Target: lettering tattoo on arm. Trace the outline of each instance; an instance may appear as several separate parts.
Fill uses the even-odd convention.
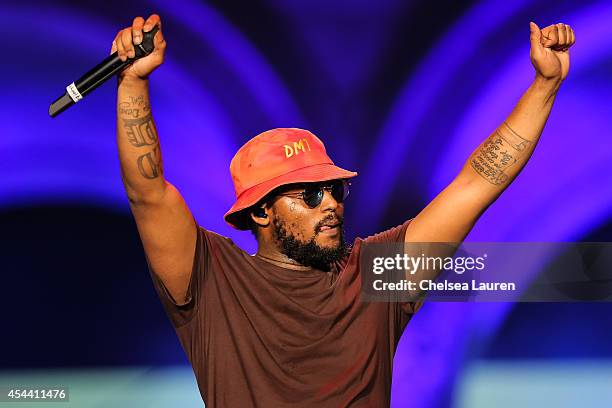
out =
[[[501,185],[508,181],[509,177],[504,171],[519,160],[532,143],[519,135],[504,121],[505,126],[503,130],[497,129],[494,134],[487,138],[480,148],[470,159],[470,164],[475,171],[486,180],[492,184],[497,185]]]
[[[144,178],[151,179],[158,178],[163,172],[161,153],[158,136],[151,112],[150,106],[142,95],[137,97],[129,96],[129,101],[124,101],[119,104],[119,112],[123,117],[123,124],[129,143],[136,148],[151,147],[151,149],[137,158],[136,162],[139,172]],[[142,113],[146,113],[143,117],[138,116]]]
[[[128,100],[119,103],[119,113],[123,116],[135,118],[139,117],[141,113],[150,113],[150,105],[145,98],[143,94],[138,96],[128,96]]]
[[[157,143],[154,148],[150,151],[138,157],[137,162],[138,168],[141,175],[145,178],[149,179],[153,179],[157,178],[161,175],[163,175],[163,170],[161,154],[159,143]]]
[[[158,137],[151,113],[141,118],[131,119],[123,119],[124,125],[128,140],[134,147],[141,147],[154,145],[158,143]]]
[[[504,121],[503,123],[509,131],[511,133],[507,135],[506,134],[505,138],[511,145],[514,149],[518,151],[522,151],[531,145],[531,142],[523,138],[510,127],[508,123]]]

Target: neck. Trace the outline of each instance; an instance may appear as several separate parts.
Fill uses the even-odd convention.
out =
[[[313,268],[311,268],[303,265],[281,253],[279,251],[269,250],[264,249],[260,248],[257,253],[256,256],[265,261],[281,267],[297,270],[309,270]]]

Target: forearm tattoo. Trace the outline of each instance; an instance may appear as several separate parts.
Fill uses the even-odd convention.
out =
[[[143,96],[134,97],[130,96],[128,101],[121,102],[119,105],[119,114],[122,115],[123,124],[127,137],[129,143],[136,148],[149,148],[147,152],[139,156],[136,161],[137,167],[141,175],[145,178],[150,179],[154,179],[163,174],[163,170],[160,147],[157,133],[151,112],[150,106]]]
[[[132,96],[128,96],[128,100],[124,101],[119,104],[119,112],[122,116],[126,116],[134,118],[138,118],[141,112],[144,113],[150,113],[150,105],[145,99],[144,95],[140,95],[136,97]]]
[[[517,133],[505,122],[503,129],[497,129],[494,134],[490,136],[470,159],[471,165],[476,172],[491,184],[498,185],[504,184],[510,178],[504,171],[519,160],[532,143],[522,137]]]
[[[150,146],[158,143],[158,139],[157,134],[151,113],[148,113],[145,117],[134,119],[123,119],[124,127],[125,128],[128,140],[133,146],[138,147]]]

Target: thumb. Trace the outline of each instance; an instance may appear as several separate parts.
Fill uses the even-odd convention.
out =
[[[532,51],[537,52],[542,50],[543,46],[541,42],[541,31],[539,27],[534,22],[530,22],[530,39]]]

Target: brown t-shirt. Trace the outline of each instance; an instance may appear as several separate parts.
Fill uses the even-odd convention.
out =
[[[261,407],[270,408],[293,407],[389,407],[393,357],[402,332],[421,303],[361,302],[360,294],[359,254],[362,242],[402,242],[409,222],[365,239],[356,238],[349,256],[329,272],[317,270],[298,271],[277,266],[243,251],[229,239],[199,227],[193,270],[186,305],[178,306],[160,280],[151,272],[156,290],[193,368],[201,394],[207,408],[224,407]]]

